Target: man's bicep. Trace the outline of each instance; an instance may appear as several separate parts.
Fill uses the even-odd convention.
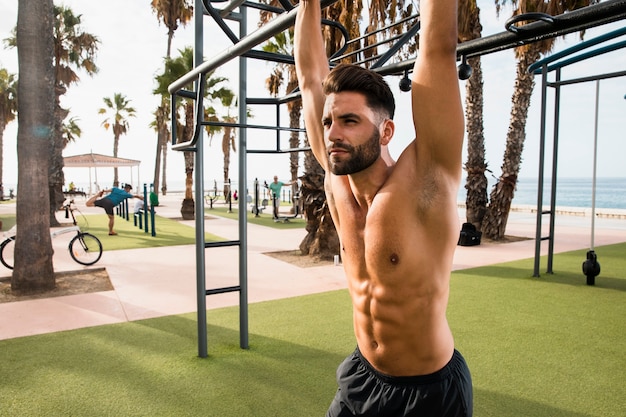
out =
[[[445,165],[452,169],[460,168],[462,145],[464,130],[464,120],[457,75],[455,61],[445,60],[439,63],[431,62],[426,65],[417,65],[412,94],[413,96],[413,116],[417,139],[418,148],[429,148],[426,152],[418,151],[418,155],[434,159],[434,163]]]
[[[303,91],[302,97],[303,101],[303,110],[307,139],[314,155],[325,171],[327,167],[326,148],[324,140],[324,132],[322,124],[322,118],[324,97],[320,88],[319,92]]]

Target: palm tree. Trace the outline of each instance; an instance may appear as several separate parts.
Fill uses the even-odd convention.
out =
[[[517,64],[515,87],[512,98],[512,110],[503,159],[501,176],[491,191],[489,207],[483,222],[482,230],[486,237],[495,240],[504,238],[509,213],[521,165],[521,159],[525,137],[525,128],[530,100],[534,85],[534,75],[528,73],[527,68],[536,61],[544,54],[552,50],[555,40],[552,38],[515,48]],[[531,12],[537,12],[546,13],[553,16],[596,3],[598,0],[548,0],[511,0],[511,4],[515,7],[514,15]],[[506,3],[506,0],[496,0],[497,8]]]
[[[161,105],[157,107],[153,114],[155,118],[150,124],[157,134],[157,146],[153,184],[155,192],[157,193],[160,185],[159,176],[161,172],[163,181],[161,185],[161,190],[164,196],[167,192],[166,177],[166,160],[167,146],[170,137],[169,122],[170,112],[169,99],[162,95]]]
[[[190,46],[178,51],[180,55],[175,58],[166,59],[164,73],[156,76],[157,87],[152,93],[164,96],[169,95],[167,87],[172,83],[193,69],[193,50]],[[182,217],[187,220],[194,219],[195,214],[193,191],[194,152],[184,151],[186,180],[185,185],[185,196],[182,203],[181,212]],[[177,130],[179,134],[180,142],[187,142],[193,138],[194,118],[194,102],[189,99],[177,100],[176,114],[184,119],[184,124],[177,120]],[[230,107],[234,98],[234,93],[229,88],[218,86],[228,80],[223,77],[212,77],[213,73],[208,73],[206,81],[205,98],[209,98],[213,101],[218,100],[224,107]],[[205,107],[205,119],[210,120],[218,120],[217,111],[211,106]],[[208,125],[207,130],[211,136],[222,128]],[[193,90],[193,86],[189,85],[186,89]]]
[[[285,74],[286,72],[287,80],[285,91],[288,94],[296,90],[298,83],[294,65],[281,64],[277,64],[272,73],[266,81],[266,86],[272,96],[277,97],[282,86]],[[287,31],[280,33],[263,46],[263,50],[268,52],[279,53],[285,55],[293,55],[293,27]],[[300,128],[302,101],[299,99],[287,102],[287,109],[289,113],[289,127],[293,129]],[[299,154],[293,151],[290,155],[290,168],[292,187],[292,195],[295,195],[298,190],[297,184],[299,165]],[[290,133],[289,146],[292,150],[300,147],[300,136],[298,131],[293,131]],[[294,199],[293,204],[294,213],[298,202]]]
[[[62,133],[64,148],[68,143],[73,142],[77,141],[75,140],[82,135],[82,130],[77,123],[77,119],[75,117],[71,117],[67,122],[63,124],[62,129]]]
[[[467,58],[467,63],[472,67],[472,73],[466,84],[466,99],[465,108],[466,116],[467,148],[468,154],[465,168],[467,175],[465,187],[467,191],[466,198],[466,214],[467,222],[472,223],[479,231],[486,212],[488,200],[487,195],[488,182],[485,173],[487,166],[485,162],[485,151],[483,117],[483,77],[480,56]],[[458,8],[459,12],[459,41],[464,42],[481,37],[482,28],[479,15],[480,11],[475,0],[460,0]]]
[[[3,134],[7,124],[15,119],[17,111],[17,81],[16,74],[9,73],[5,68],[0,68],[0,200],[4,198],[3,179]]]
[[[168,30],[166,59],[171,58],[171,45],[174,34],[181,23],[184,26],[193,18],[193,7],[190,0],[152,0],[151,7],[156,14],[159,21],[164,23]],[[161,190],[164,196],[167,192],[166,175],[166,167],[167,145],[169,141],[170,133],[168,128],[169,118],[169,96],[164,96],[159,107],[155,111],[156,122],[160,124],[154,127],[157,132],[157,144],[154,177],[153,182],[155,191],[158,193],[159,185],[161,185]],[[162,173],[162,184],[158,181],[161,168],[161,158],[163,162]]]
[[[107,130],[111,128],[114,136],[113,151],[113,156],[118,157],[119,142],[120,136],[127,133],[129,128],[129,123],[128,119],[131,117],[135,117],[136,110],[130,106],[130,100],[120,93],[114,93],[113,99],[106,97],[102,98],[106,106],[98,110],[99,114],[109,114],[102,123],[102,126]],[[113,184],[115,187],[119,187],[118,168],[115,166]]]
[[[66,93],[70,85],[78,82],[79,78],[75,70],[83,70],[90,76],[98,72],[94,59],[98,48],[99,41],[97,37],[82,30],[81,23],[81,15],[75,16],[70,8],[63,6],[54,6],[55,21],[54,35],[55,95],[55,131],[50,154],[49,178],[50,202],[50,217],[51,225],[55,226],[59,225],[56,216],[57,209],[62,203],[64,199],[62,192],[63,186],[65,182],[63,170],[64,165],[62,153],[67,143],[63,136],[63,122],[70,112],[60,106],[60,97]]]
[[[64,148],[62,125],[70,111],[60,106],[60,97],[66,93],[70,85],[78,82],[79,78],[75,70],[84,70],[89,76],[97,73],[98,69],[94,61],[99,41],[97,37],[82,30],[81,26],[81,15],[75,16],[70,8],[63,6],[53,6],[54,24],[54,46],[53,50],[55,89],[55,113],[56,121],[54,129],[54,135],[51,140],[49,156],[50,160],[49,169],[50,225],[59,226],[56,216],[57,209],[64,200],[62,191],[64,183],[63,162],[62,152]],[[15,47],[17,44],[15,35],[4,42],[10,47]]]
[[[18,196],[16,211],[16,221],[18,225],[15,248],[15,263],[11,281],[12,291],[23,293],[49,290],[55,288],[55,280],[52,259],[53,253],[49,229],[50,225],[48,189],[48,171],[50,144],[54,134],[55,118],[55,86],[53,54],[54,48],[54,17],[52,0],[20,0],[16,32],[16,45],[18,49],[19,79],[18,90],[18,136],[17,140],[18,172]]]

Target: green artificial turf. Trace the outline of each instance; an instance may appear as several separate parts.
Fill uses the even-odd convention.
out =
[[[306,225],[306,221],[303,217],[289,218],[287,220],[279,221],[274,221],[271,210],[268,208],[257,216],[249,211],[247,213],[247,221],[250,223],[283,230],[285,229],[304,228]],[[211,209],[205,209],[205,213],[209,215],[214,215],[231,219],[238,220],[238,210],[234,208],[229,214],[227,207],[218,206]]]
[[[323,416],[336,388],[333,374],[340,361],[354,349],[351,308],[347,290],[342,290],[249,305],[250,350],[239,349],[238,308],[234,307],[208,311],[208,336],[209,358],[198,359],[195,314],[188,314],[0,341],[0,416],[38,416],[61,415],[90,416],[273,416]],[[626,340],[624,321],[626,314],[626,244],[595,248],[603,269],[594,286],[588,286],[580,268],[586,251],[555,255],[554,274],[532,278],[532,259],[455,272],[452,276],[448,317],[458,347],[470,366],[474,384],[474,415],[478,417],[623,417],[626,413],[626,393],[624,383]]]
[[[104,214],[87,215],[83,216],[76,213],[77,222],[81,229],[96,236],[102,243],[104,251],[183,245],[195,244],[195,229],[180,222],[156,215],[155,220],[155,226],[156,232],[154,238],[151,234],[151,225],[148,233],[134,225],[133,217],[131,216],[128,221],[120,216],[115,216],[114,230],[119,234],[114,236],[108,236],[108,216]],[[3,223],[3,230],[8,230],[15,222],[15,215],[0,215],[0,219]],[[225,239],[205,232],[205,241],[220,241]],[[61,228],[52,228],[51,231],[58,230]]]

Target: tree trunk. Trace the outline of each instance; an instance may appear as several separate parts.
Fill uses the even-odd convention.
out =
[[[482,230],[486,237],[498,241],[504,237],[510,209],[521,165],[523,147],[525,138],[525,128],[530,100],[534,85],[534,76],[526,71],[528,67],[540,58],[540,46],[532,43],[525,52],[520,55],[517,66],[517,73],[514,92],[512,99],[512,110],[502,167],[502,173],[490,195],[490,204],[484,220]]]
[[[193,188],[193,167],[191,168],[186,168],[185,189],[185,196],[182,203],[181,210],[181,215],[184,220],[195,220],[195,207],[192,190]],[[184,155],[186,163],[186,167],[189,167],[189,159],[193,160],[195,154],[192,152],[184,152]]]
[[[162,176],[161,187],[162,195],[166,196],[167,190],[166,170],[167,162],[167,149],[168,142],[167,144],[167,139],[169,136],[169,131],[167,135],[166,134],[166,139],[163,144],[162,151]]]
[[[50,290],[56,287],[52,259],[53,253],[49,228],[50,224],[48,183],[50,144],[54,134],[55,120],[55,100],[53,58],[52,54],[54,49],[53,36],[54,21],[52,0],[19,0],[18,7],[17,37],[19,73],[18,96],[18,139],[17,143],[18,163],[18,196],[16,212],[17,232],[15,250],[15,263],[11,281],[11,289],[18,293],[26,293]]]
[[[118,157],[119,139],[120,135],[118,133],[114,133],[114,140],[113,155],[116,159]],[[118,167],[114,167],[114,171],[113,186],[115,187],[119,187]],[[113,128],[115,131],[115,126]]]
[[[472,75],[468,80],[466,86],[466,116],[467,146],[468,154],[465,168],[467,175],[465,187],[467,191],[466,196],[466,214],[467,222],[471,223],[480,231],[486,211],[488,202],[487,195],[488,182],[485,173],[487,166],[485,159],[485,151],[483,121],[483,76],[480,56],[468,58],[468,64],[473,68]]]
[[[310,150],[305,153],[305,174],[300,178],[302,182],[301,192],[303,203],[305,216],[307,221],[306,228],[307,234],[300,244],[300,250],[303,255],[309,255],[316,258],[327,260],[333,259],[333,256],[340,253],[340,248],[338,235],[331,217],[324,190],[324,172]]]
[[[65,145],[63,137],[62,128],[63,122],[70,112],[60,106],[60,97],[67,91],[63,86],[57,85],[55,89],[55,118],[54,133],[50,143],[49,160],[49,176],[48,181],[49,185],[50,215],[50,226],[55,227],[61,226],[56,217],[57,212],[64,202],[63,188],[65,181],[63,169],[64,165],[62,153]]]
[[[186,179],[185,180],[185,197],[182,204],[181,213],[184,220],[191,220],[195,219],[195,206],[193,198],[193,177],[195,152],[185,151],[184,154]],[[185,112],[186,123],[182,130],[183,136],[183,140],[186,142],[190,141],[193,136],[193,127],[194,107],[191,100],[187,100]]]
[[[291,176],[290,180],[292,183],[291,189],[292,193],[292,213],[295,213],[299,211],[298,206],[302,207],[301,201],[294,198],[298,192],[298,183],[297,183],[299,167],[299,152],[290,152],[290,170]],[[302,106],[302,100],[295,100],[288,103],[289,116],[290,120],[290,128],[296,129],[300,127],[301,112]],[[297,77],[294,66],[291,66],[289,73],[289,81],[287,85],[287,91],[290,92],[294,90],[298,86]],[[290,149],[296,149],[300,147],[300,136],[299,132],[291,132],[289,142]]]
[[[6,124],[4,121],[0,120],[0,201],[4,199],[3,176],[3,159],[4,155],[3,150],[3,135],[5,130]]]
[[[161,124],[161,121],[157,121],[158,128],[157,129],[156,151],[155,162],[155,166],[153,180],[153,189],[158,193],[160,182],[161,159],[162,149],[163,136]]]

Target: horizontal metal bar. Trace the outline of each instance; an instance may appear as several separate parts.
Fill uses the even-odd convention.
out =
[[[310,151],[312,149],[309,147],[305,147],[303,148],[293,148],[282,150],[254,150],[248,149],[247,152],[249,154],[274,154],[293,153],[306,151]]]
[[[208,126],[229,127],[267,130],[282,131],[301,132],[305,132],[305,129],[299,128],[284,127],[267,125],[258,125],[235,123],[203,121],[202,125]]]
[[[236,292],[241,290],[241,286],[230,286],[232,287],[227,287],[212,289],[208,289],[205,291],[206,295],[212,295],[226,293],[232,292]]]
[[[299,91],[294,92],[278,98],[271,97],[259,98],[246,98],[246,104],[253,105],[278,105],[287,103],[301,98],[301,95]]]
[[[457,46],[457,57],[467,56],[465,57],[483,55],[508,49],[541,40],[556,37],[626,19],[626,0],[609,0],[568,12],[558,16],[555,23],[549,23],[538,21],[523,26],[523,30],[513,33],[507,31],[500,33],[464,42]],[[381,75],[400,75],[413,67],[415,59],[400,62],[376,69]]]
[[[238,240],[234,240],[232,241],[227,241],[209,242],[205,242],[204,245],[205,248],[224,247],[236,246],[240,245],[240,241]]]

